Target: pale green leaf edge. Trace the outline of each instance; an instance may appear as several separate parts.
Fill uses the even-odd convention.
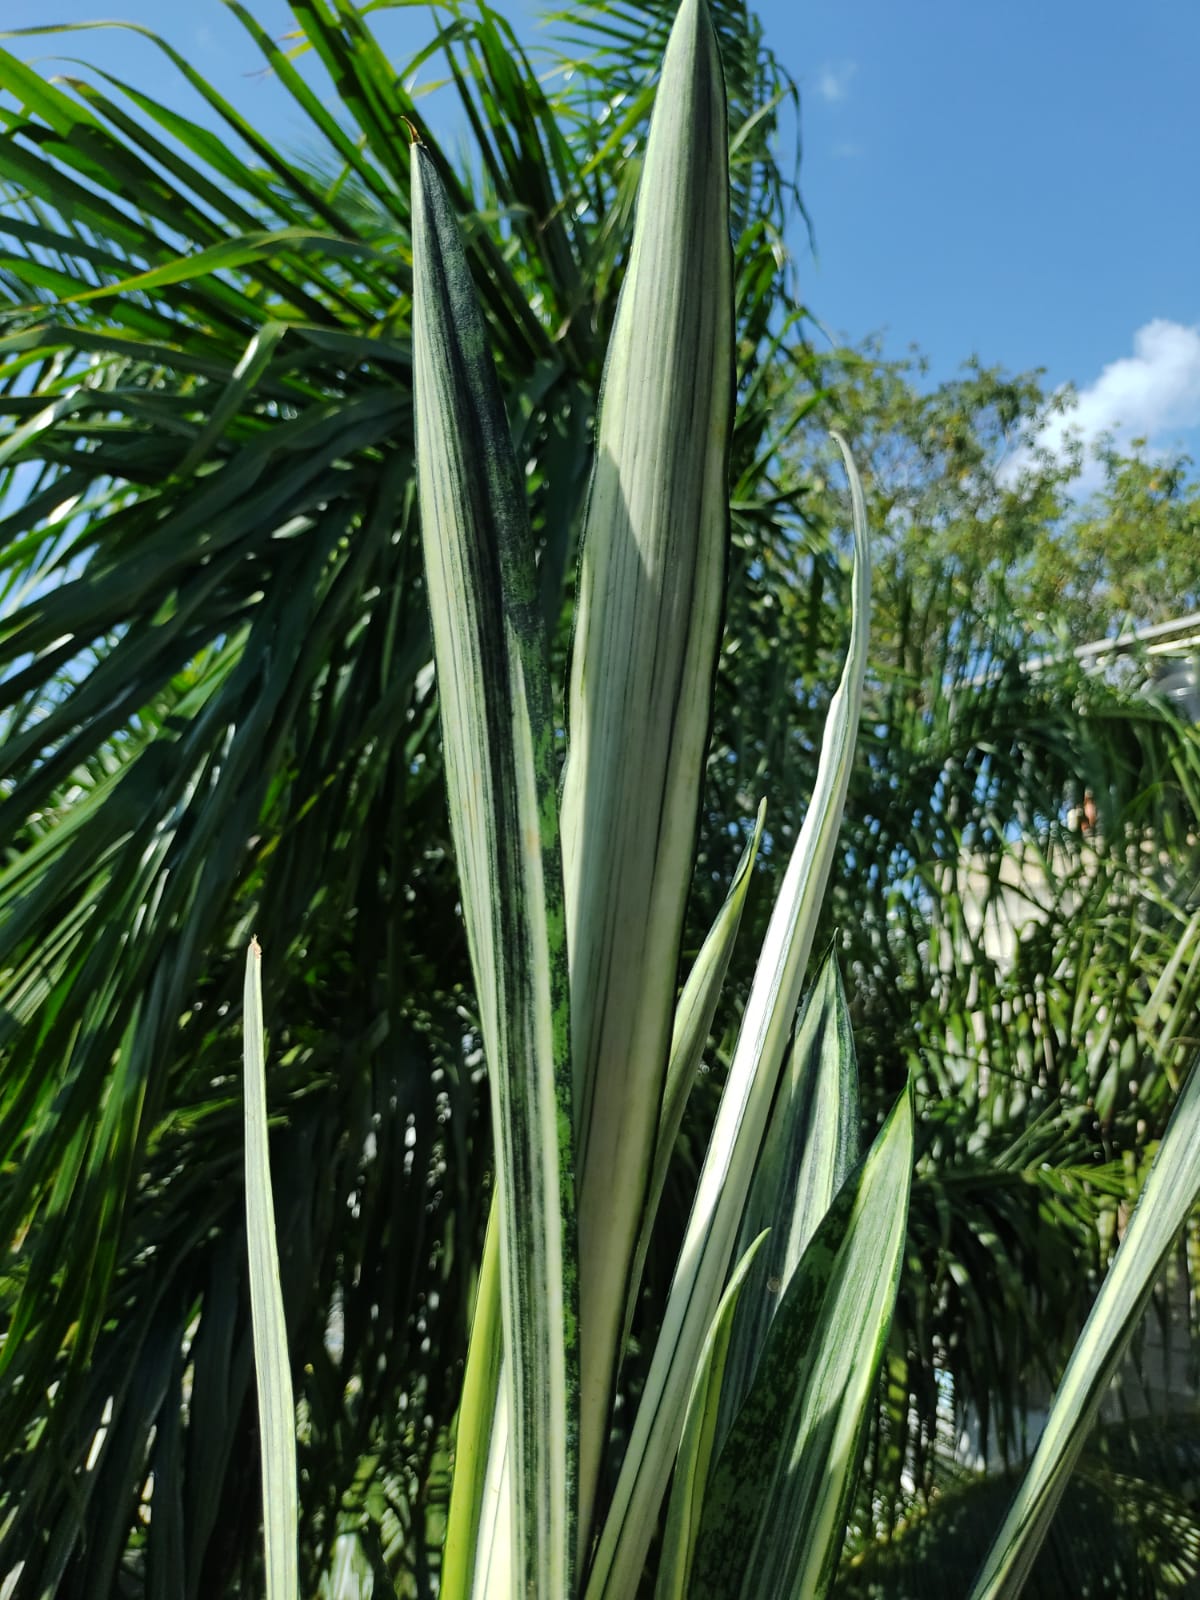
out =
[[[774,1316],[811,1239],[859,1158],[859,1106],[857,1068],[847,1004],[835,954],[830,950],[802,1007],[784,1077],[770,1118],[741,1223],[735,1257],[766,1228],[770,1239],[740,1300],[732,1335],[721,1402],[721,1435],[728,1431],[751,1383]]]
[[[268,1138],[260,945],[252,938],[246,957],[243,1022],[245,1201],[254,1356],[259,1417],[266,1584],[266,1600],[299,1600],[298,1503],[294,1402],[280,1278]]]
[[[439,1587],[440,1600],[469,1600],[472,1590],[486,1483],[489,1446],[500,1385],[502,1350],[499,1247],[500,1243],[499,1202],[493,1193],[476,1292],[475,1303],[454,1440],[454,1465]]]

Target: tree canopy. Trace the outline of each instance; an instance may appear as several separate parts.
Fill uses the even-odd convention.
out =
[[[1014,375],[975,359],[965,362],[958,376],[932,384],[922,358],[886,359],[875,344],[826,356],[821,365],[833,412],[851,430],[867,460],[883,571],[929,587],[952,569],[971,582],[1001,583],[1015,616],[1035,646],[1077,645],[1181,617],[1200,607],[1200,484],[1187,455],[1153,452],[1144,438],[1122,448],[1109,436],[1087,447],[1070,433],[1071,392],[1048,392],[1038,372]]]

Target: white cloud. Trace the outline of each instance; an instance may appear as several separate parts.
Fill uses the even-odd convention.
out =
[[[1093,456],[1093,447],[1107,434],[1120,446],[1128,446],[1132,438],[1147,438],[1152,449],[1172,442],[1161,436],[1200,425],[1200,328],[1157,317],[1134,332],[1133,352],[1106,365],[1094,382],[1082,388],[1064,412],[1049,419],[1039,435],[1038,444],[1056,455],[1064,454],[1068,439],[1076,439],[1084,446],[1086,463],[1078,490],[1085,494],[1102,482],[1102,473]],[[1028,458],[1023,453],[1011,461],[1006,477],[1013,478]]]
[[[839,101],[845,98],[849,90],[850,83],[857,70],[857,64],[853,62],[844,62],[838,65],[826,64],[820,69],[816,82],[816,91],[821,98],[830,103]]]
[[[1200,422],[1200,326],[1191,327],[1157,318],[1136,331],[1134,338],[1134,354],[1107,364],[1096,381],[1079,392],[1075,406],[1054,424],[1059,437],[1066,426],[1076,430],[1087,443],[1110,431],[1126,438],[1141,436],[1150,438],[1166,429],[1194,426]]]

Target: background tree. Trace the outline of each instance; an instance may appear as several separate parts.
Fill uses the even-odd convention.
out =
[[[1110,437],[1087,449],[1069,433],[1071,392],[1047,393],[1038,372],[1015,375],[970,359],[957,377],[933,384],[919,355],[893,362],[871,345],[834,353],[821,360],[821,379],[830,396],[830,409],[854,435],[864,456],[880,540],[879,567],[885,584],[900,576],[923,593],[955,570],[981,605],[987,605],[987,585],[1001,584],[1008,603],[1035,645],[1050,648],[1064,639],[1075,645],[1183,616],[1200,605],[1200,556],[1196,538],[1200,491],[1188,456],[1153,453],[1142,439],[1121,450]],[[791,452],[811,461],[815,441],[811,427],[792,434]],[[1048,441],[1062,433],[1063,446],[1051,451]]]

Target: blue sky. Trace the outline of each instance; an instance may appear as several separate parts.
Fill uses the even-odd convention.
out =
[[[762,0],[760,12],[781,56],[797,72],[804,95],[805,192],[817,232],[818,260],[805,271],[806,294],[821,317],[852,338],[885,329],[889,350],[919,344],[941,376],[971,353],[1016,370],[1044,366],[1050,384],[1073,381],[1081,391],[1080,419],[1088,431],[1122,422],[1166,445],[1178,439],[1200,455],[1200,109],[1195,72],[1200,56],[1200,6],[1193,0],[1056,0],[1050,4],[981,4],[971,0],[802,0]]]
[[[1200,56],[1199,0],[1054,0],[1054,4],[981,4],[964,0],[758,0],[769,43],[802,87],[803,189],[816,232],[815,258],[800,226],[793,237],[805,299],[824,324],[853,343],[878,333],[894,355],[915,344],[930,358],[933,378],[949,376],[970,354],[1015,370],[1043,367],[1050,385],[1073,382],[1080,391],[1079,423],[1090,435],[1108,427],[1200,453],[1200,115],[1195,73]],[[298,127],[278,86],[258,72],[255,54],[221,0],[4,0],[7,27],[117,15],[159,29],[263,127],[291,145]],[[184,102],[163,59],[128,34],[104,31],[62,40],[28,39],[16,46],[27,57],[68,51]],[[427,37],[428,13],[408,8],[376,13],[377,28],[398,60]],[[250,9],[272,33],[285,33],[291,16],[282,0],[249,0]],[[509,0],[509,13],[535,38],[532,0]]]

